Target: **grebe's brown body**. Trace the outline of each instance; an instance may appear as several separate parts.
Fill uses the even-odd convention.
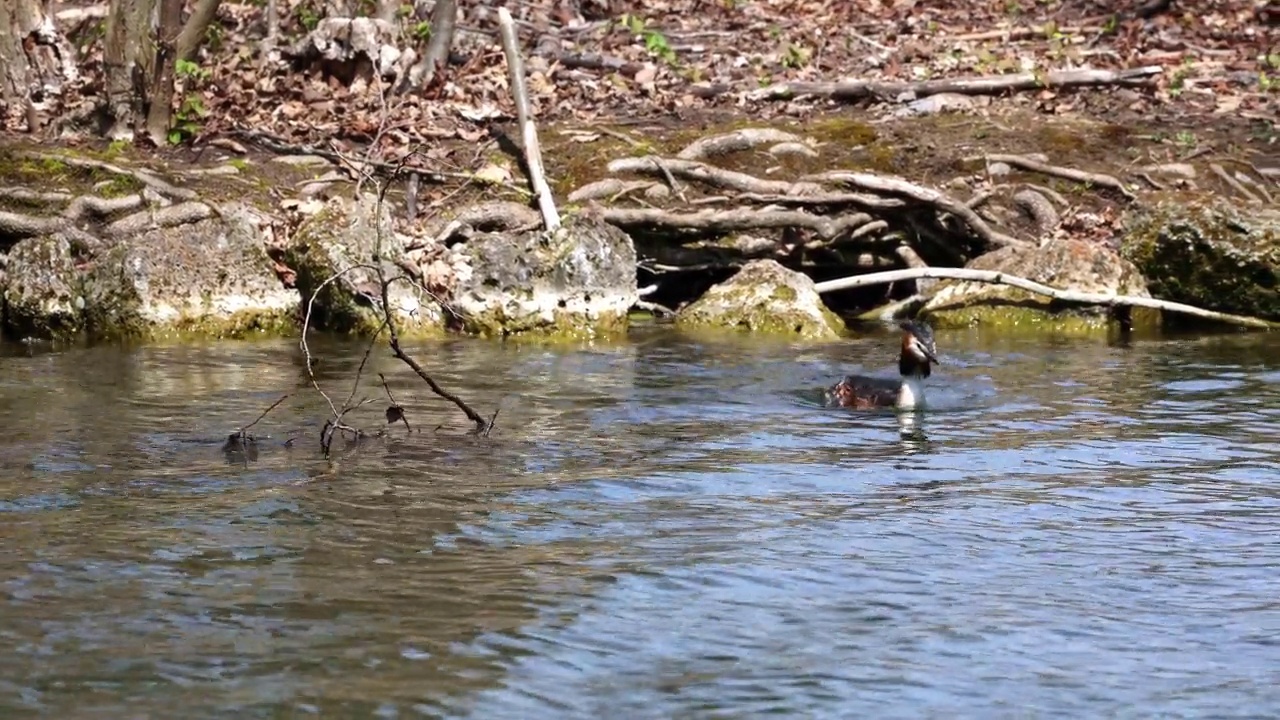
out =
[[[903,322],[900,327],[903,331],[899,361],[900,380],[862,376],[847,376],[826,391],[829,403],[843,407],[862,409],[893,407],[900,409],[914,409],[924,404],[923,380],[931,375],[931,364],[938,363],[932,329],[926,324],[919,322]]]

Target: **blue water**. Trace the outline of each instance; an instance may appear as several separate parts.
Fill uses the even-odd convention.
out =
[[[929,381],[929,410],[920,416],[825,410],[816,403],[822,385],[854,369],[893,375],[891,337],[815,346],[699,340],[652,328],[621,344],[551,347],[464,340],[415,349],[441,382],[499,421],[491,438],[468,437],[462,414],[432,396],[391,358],[374,355],[415,429],[319,455],[318,432],[329,407],[307,384],[302,355],[289,343],[105,349],[0,357],[0,643],[0,713],[5,717],[759,717],[1273,717],[1280,708],[1280,337],[1247,334],[1118,342],[939,332],[944,363]],[[320,383],[339,403],[348,396],[362,346],[322,346]],[[291,396],[253,430],[263,437],[252,460],[222,453],[221,440],[287,392]],[[350,422],[370,430],[385,427],[383,388],[368,374]]]

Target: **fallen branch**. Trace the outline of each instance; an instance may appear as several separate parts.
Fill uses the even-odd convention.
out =
[[[1252,317],[1227,314],[1180,303],[1144,297],[1079,292],[1059,289],[1023,278],[999,272],[964,268],[948,268],[928,267],[874,273],[816,283],[815,289],[819,294],[848,289],[921,278],[950,279],[1006,285],[1051,298],[1066,303],[1112,307],[1141,307],[1176,313],[1247,327],[1266,329],[1280,329],[1280,323]]]
[[[598,211],[601,220],[623,228],[646,227],[657,227],[682,230],[725,232],[760,229],[803,228],[811,230],[826,241],[834,239],[874,221],[869,215],[858,213],[829,218],[795,210],[776,210],[743,208],[739,207],[720,210],[706,210],[690,213],[677,213],[659,209],[617,208],[602,208]]]
[[[498,14],[502,43],[508,66],[512,93],[521,130],[531,186],[538,199],[539,206],[546,229],[553,232],[561,226],[561,220],[545,177],[536,126],[533,121],[526,84],[523,61],[520,55],[514,20],[506,7],[499,7]]]
[[[1051,165],[1019,155],[997,154],[984,156],[988,163],[1002,163],[1025,170],[1107,188],[1114,190],[1130,200],[1136,199],[1136,195],[1126,188],[1122,182],[1113,176]]]
[[[1101,27],[1064,27],[1058,28],[1055,24],[1046,26],[1014,27],[966,34],[954,36],[945,36],[938,39],[944,42],[977,42],[989,40],[1003,40],[1008,41],[1028,39],[1046,39],[1055,32],[1060,32],[1067,35],[1096,32],[1100,31]]]
[[[1025,247],[1030,244],[994,230],[971,208],[965,204],[938,191],[915,184],[900,178],[863,172],[841,171],[831,171],[805,178],[818,181],[842,183],[862,190],[907,198],[949,213],[961,219],[981,238],[991,245]]]
[[[971,95],[986,95],[1007,92],[1093,86],[1142,84],[1164,71],[1158,65],[1118,70],[1057,70],[1044,73],[1022,73],[1010,75],[985,76],[930,80],[912,83],[853,80],[834,82],[792,82],[778,83],[746,94],[749,99],[758,101],[789,100],[804,96],[816,96],[847,102],[872,97],[896,99],[905,95],[913,99],[944,93]]]

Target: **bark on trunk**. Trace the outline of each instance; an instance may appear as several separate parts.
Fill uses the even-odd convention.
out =
[[[416,91],[431,85],[437,73],[447,66],[455,32],[458,10],[457,0],[437,0],[431,12],[430,19],[431,35],[426,49],[421,60],[411,68],[398,90],[402,92],[410,90]]]
[[[183,0],[161,0],[160,17],[157,33],[156,53],[150,88],[146,125],[147,134],[155,145],[160,146],[166,141],[171,120],[174,91],[175,67],[178,57],[177,43],[182,21]]]
[[[0,5],[0,97],[5,111],[1,120],[11,127],[24,127],[29,131],[36,131],[51,114],[58,111],[61,98],[69,85],[79,78],[75,53],[55,26],[53,20],[39,0],[4,0]]]
[[[104,67],[106,78],[107,114],[110,122],[105,134],[112,139],[132,140],[143,108],[146,84],[142,79],[150,76],[154,59],[152,48],[152,34],[155,0],[112,0],[111,10],[108,16],[104,42]]]

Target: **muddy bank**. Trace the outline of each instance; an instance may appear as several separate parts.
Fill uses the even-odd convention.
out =
[[[849,114],[765,126],[710,118],[696,125],[558,126],[543,128],[547,172],[567,227],[547,235],[525,189],[519,155],[503,135],[491,143],[446,145],[434,151],[441,173],[404,174],[354,156],[243,141],[186,153],[146,154],[119,145],[54,147],[8,142],[0,152],[0,276],[5,334],[11,339],[146,338],[297,333],[304,322],[321,331],[366,334],[378,329],[376,264],[399,278],[394,302],[409,332],[592,336],[625,331],[629,311],[693,316],[697,299],[753,261],[768,260],[818,281],[887,269],[968,266],[1008,272],[1068,290],[1148,295],[1279,320],[1275,196],[1279,163],[1266,155],[1264,140],[1206,129],[1159,129],[1016,115],[938,112],[866,123]],[[825,329],[829,310],[847,318],[923,312],[946,324],[1109,323],[1112,316],[956,281],[912,280],[822,295],[823,309],[799,309]],[[785,333],[797,323],[734,323],[744,329]],[[1169,214],[1172,208],[1203,207],[1202,213]]]

